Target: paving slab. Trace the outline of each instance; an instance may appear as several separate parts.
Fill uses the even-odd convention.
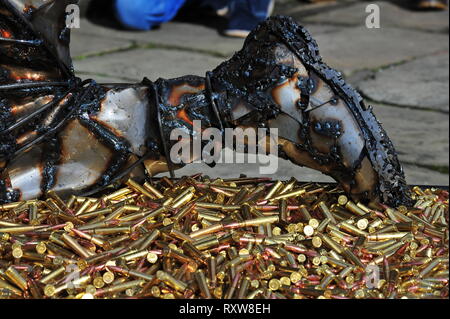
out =
[[[111,76],[96,73],[88,72],[75,72],[76,76],[77,76],[84,80],[85,79],[92,79],[96,81],[98,83],[127,83],[131,81],[133,83],[137,81],[134,79],[129,79],[121,77]]]
[[[165,78],[173,78],[190,74],[204,76],[207,71],[214,69],[223,59],[213,57],[199,53],[160,49],[137,49],[128,51],[114,53],[103,56],[93,57],[73,62],[75,69],[79,72],[93,74],[98,74],[115,78],[122,78],[137,81],[141,81],[145,76],[154,81],[160,77]]]
[[[92,36],[96,38],[105,38],[126,41],[132,41],[138,45],[153,44],[163,46],[172,46],[190,50],[196,50],[208,52],[215,55],[227,57],[232,55],[236,51],[240,50],[244,42],[243,39],[232,38],[220,36],[217,30],[200,25],[178,22],[171,22],[163,25],[158,29],[147,31],[124,30],[112,29],[101,25],[95,24],[86,19],[82,19],[80,25],[80,29],[74,32],[87,36]]]
[[[80,25],[80,29],[73,30],[74,38],[73,42],[77,41],[81,43],[74,44],[77,48],[78,55],[86,50],[85,45],[96,39],[104,39],[104,44],[101,41],[97,46],[104,45],[106,49],[113,44],[123,41],[127,44],[131,42],[140,45],[153,44],[157,46],[169,46],[187,50],[194,50],[209,53],[216,56],[229,57],[242,48],[245,39],[232,38],[223,36],[215,29],[200,25],[173,21],[165,24],[161,27],[157,29],[148,31],[136,31],[118,30],[105,27],[101,25],[95,24],[86,19],[82,19]],[[331,32],[336,30],[335,26],[319,25],[312,24],[307,26],[308,30],[314,35]]]
[[[309,16],[313,16],[319,13],[323,13],[346,7],[360,0],[340,0],[336,1],[332,0],[324,0],[316,2],[312,2],[293,0],[289,0],[285,1],[281,0],[277,0],[275,7],[274,14],[287,15],[292,16],[298,18],[303,18]]]
[[[308,168],[296,166],[289,161],[281,159],[278,159],[278,169],[276,174],[266,175],[268,174],[261,174],[258,164],[243,163],[245,164],[217,164],[213,169],[204,163],[194,164],[190,164],[175,172],[177,176],[192,175],[196,174],[200,172],[213,178],[215,177],[228,178],[235,178],[240,176],[240,174],[244,174],[250,177],[270,177],[274,179],[288,180],[293,177],[300,181],[333,182],[333,179],[314,170]],[[161,174],[161,176],[169,176],[167,172],[166,174]]]
[[[374,114],[381,123],[394,144],[399,154],[400,160],[410,163],[433,166],[449,166],[449,124],[448,117],[440,113],[430,111],[414,110],[406,108],[393,107],[382,105],[373,105]]]
[[[81,28],[79,29],[73,29],[71,33],[71,42],[70,46],[72,58],[76,58],[93,55],[101,53],[109,52],[127,48],[131,46],[134,43],[130,40],[118,39],[111,37],[105,37],[87,33],[83,33]]]
[[[378,5],[380,9],[380,27],[397,27],[411,29],[423,30],[437,32],[448,32],[449,24],[449,11],[432,11],[428,12],[422,11],[412,11],[392,2],[382,1],[372,1],[370,2],[357,2],[348,7],[338,8],[331,11],[327,11],[306,17],[302,16],[301,20],[306,23],[317,23],[343,25],[352,26],[365,25],[366,19],[369,14],[366,10],[367,5],[372,4]],[[297,15],[293,14],[294,18]]]
[[[317,182],[333,182],[333,179],[321,173],[311,169],[297,166],[288,161],[280,159],[278,173],[271,175],[266,175],[260,174],[259,168],[254,164],[217,164],[213,169],[205,164],[191,164],[186,166],[179,170],[175,171],[177,177],[193,175],[200,172],[213,178],[217,177],[226,178],[235,178],[240,176],[240,174],[244,174],[250,177],[269,177],[274,179],[287,180],[293,177],[300,181],[308,182],[312,181]],[[449,185],[449,176],[432,170],[405,163],[404,168],[408,184],[413,185]],[[168,172],[157,176],[169,176]]]
[[[406,180],[409,185],[426,185],[445,186],[449,186],[449,175],[441,173],[431,170],[413,165],[408,164],[404,164],[403,166],[406,176]]]
[[[344,74],[348,75],[357,70],[366,69],[374,69],[405,61],[435,53],[448,51],[449,44],[448,35],[442,34],[435,34],[431,35],[425,32],[407,30],[395,28],[368,29],[365,27],[340,27],[337,32],[318,34],[315,38],[319,45],[320,51],[326,63],[332,67],[341,70]]]
[[[386,103],[411,106],[449,112],[449,54],[448,51],[441,54],[433,55],[422,58],[386,69],[380,70],[370,79],[361,82],[358,86],[365,95],[373,100]]]

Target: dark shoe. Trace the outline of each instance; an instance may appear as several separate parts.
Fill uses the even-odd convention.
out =
[[[245,0],[232,2],[228,8],[228,13],[230,20],[228,28],[224,33],[228,36],[244,38],[261,22],[268,18],[273,12],[275,1],[273,0]]]

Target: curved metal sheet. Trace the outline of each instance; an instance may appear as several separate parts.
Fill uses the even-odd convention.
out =
[[[138,88],[132,88],[113,90],[108,91],[105,97],[100,104],[100,111],[92,118],[112,130],[117,135],[125,138],[130,143],[131,147],[130,151],[141,156],[145,154],[146,130],[147,120],[148,116],[149,102],[147,98],[148,90],[146,87],[140,87]]]

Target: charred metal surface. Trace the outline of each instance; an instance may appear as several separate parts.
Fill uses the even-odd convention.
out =
[[[319,54],[318,46],[307,31],[290,18],[282,17],[272,17],[262,24],[249,35],[242,50],[231,59],[214,70],[213,87],[227,97],[220,100],[224,116],[229,118],[232,111],[226,101],[231,97],[240,98],[251,104],[260,115],[254,117],[260,121],[256,125],[277,117],[280,112],[286,113],[299,122],[300,126],[298,134],[301,142],[295,146],[302,152],[307,152],[319,166],[328,167],[321,170],[341,182],[345,188],[356,197],[363,199],[377,199],[394,205],[410,202],[403,171],[392,143],[370,109],[365,106],[359,94],[344,81],[341,74],[324,64]],[[298,76],[299,99],[296,104],[303,111],[301,116],[296,116],[292,112],[286,112],[280,102],[286,105],[287,101],[277,100],[277,92],[287,79],[292,78],[294,74]],[[378,183],[368,188],[358,185],[357,172],[364,158],[368,159]],[[323,144],[330,138],[336,141],[327,154],[322,153],[313,144],[311,131],[324,136]],[[344,138],[345,133],[352,135],[351,139],[356,141],[361,140],[362,150],[356,144],[350,149],[345,150],[339,140]],[[279,58],[274,48],[282,46],[288,47],[291,59]],[[275,88],[271,100],[264,92],[271,88]],[[303,161],[293,158],[291,153],[290,159],[301,166]],[[332,115],[338,113],[332,108],[341,109],[338,117],[333,119]],[[308,74],[301,68],[299,64],[303,65]],[[373,174],[366,168],[367,174]],[[329,110],[318,113],[325,108]],[[233,124],[240,124],[239,120]]]
[[[55,186],[56,182],[57,174],[57,166],[59,163],[61,155],[61,149],[59,141],[57,137],[53,137],[55,138],[50,139],[44,144],[43,161],[44,164],[42,176],[43,178],[41,188],[44,193],[51,189]]]
[[[204,77],[190,76],[153,82],[147,79],[136,85],[100,85],[91,80],[82,81],[74,76],[69,53],[69,31],[65,26],[65,7],[76,0],[33,1],[34,7],[25,0],[0,0],[0,202],[37,197],[52,189],[59,192],[92,193],[120,180],[144,165],[149,175],[178,168],[169,159],[169,149],[177,141],[169,141],[172,129],[181,129],[195,139],[201,136],[193,128],[194,120],[201,121],[202,128],[215,127],[222,131],[227,127],[270,127],[279,129],[279,155],[299,165],[312,168],[334,177],[353,198],[364,201],[380,201],[393,205],[411,203],[403,172],[393,145],[370,109],[365,106],[359,94],[343,81],[341,74],[323,63],[316,43],[305,29],[288,17],[272,17],[255,29],[246,40],[243,49]]]
[[[342,133],[341,129],[342,130],[340,121],[333,120],[330,120],[326,121],[318,121],[314,123],[314,131],[319,134],[329,137],[338,139]]]
[[[109,162],[106,169],[103,173],[101,177],[95,186],[105,186],[109,184],[111,180],[123,167],[130,155],[130,146],[127,141],[122,138],[115,135],[109,130],[100,124],[94,121],[87,118],[81,117],[80,120],[81,124],[83,125],[96,136],[99,141],[106,145],[113,150],[113,157]]]

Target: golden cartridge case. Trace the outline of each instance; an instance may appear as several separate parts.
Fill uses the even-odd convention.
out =
[[[185,194],[181,197],[180,198],[176,198],[173,202],[171,206],[175,209],[180,207],[192,199],[194,195],[191,189],[191,191]]]
[[[254,219],[248,220],[242,221],[244,222],[231,223],[226,225],[225,228],[231,228],[231,229],[247,227],[256,226],[275,223],[279,221],[279,216],[269,216],[265,217],[261,217]]]
[[[0,233],[0,240],[5,241],[7,241],[11,238],[10,234],[6,233]]]
[[[370,213],[371,211],[371,209],[363,204],[364,203],[358,202],[356,205],[362,210],[367,213]]]
[[[138,248],[139,250],[143,250],[148,248],[160,235],[160,230],[156,229],[155,230],[149,233],[145,238]]]
[[[90,233],[100,235],[106,235],[122,233],[130,233],[131,231],[131,227],[129,226],[115,226],[117,227],[112,227],[96,228],[92,229],[84,230],[85,233]]]
[[[68,209],[68,208],[65,202],[61,199],[57,193],[52,190],[50,190],[46,192],[46,194],[49,198],[53,199],[56,203],[63,211],[67,211]]]
[[[332,249],[337,253],[341,255],[344,249],[340,244],[336,242],[325,234],[318,234],[318,235],[326,245]]]
[[[5,275],[9,281],[16,285],[18,287],[23,291],[25,291],[28,289],[28,285],[26,279],[12,266],[11,266],[5,271]]]
[[[0,211],[9,211],[26,203],[27,202],[23,201],[21,202],[9,203],[2,205],[0,205]]]
[[[345,268],[343,269],[350,267],[353,269],[353,267],[352,265],[345,262],[341,260],[330,257],[327,257],[327,263],[336,267]]]
[[[85,219],[97,216],[103,216],[112,213],[112,208],[108,207],[109,208],[98,209],[100,210],[95,210],[91,212],[86,212],[79,215],[77,216],[81,219]]]
[[[118,272],[124,274],[124,275],[133,277],[147,281],[152,281],[154,280],[154,276],[149,274],[131,269],[126,269],[119,267],[113,266],[109,266],[108,269],[114,272]]]
[[[22,291],[14,286],[11,285],[7,282],[1,279],[0,280],[0,290],[7,290],[14,294],[18,296],[20,296],[22,295]]]
[[[224,225],[220,224],[222,223],[216,223],[218,224],[214,224],[206,228],[196,231],[192,232],[190,235],[191,238],[197,238],[214,233],[218,232],[224,229]]]
[[[38,216],[38,207],[36,203],[32,203],[28,205],[28,217],[30,221],[30,224],[35,224],[33,223],[37,222]]]
[[[403,242],[400,242],[396,243],[380,250],[377,253],[381,255],[388,255],[389,253],[397,251],[398,249],[404,245],[404,243]]]
[[[359,228],[352,225],[346,222],[341,222],[339,225],[339,229],[343,230],[352,234],[367,237],[369,234],[363,230],[359,229]]]
[[[20,224],[4,221],[0,221],[0,226],[7,227],[19,227],[22,225]]]
[[[74,238],[69,235],[65,233],[61,236],[61,239],[80,256],[84,258],[87,258],[93,256],[94,254],[79,244]]]
[[[145,257],[147,256],[148,252],[147,250],[139,250],[141,251],[131,252],[123,256],[121,256],[125,261],[129,261]]]
[[[113,200],[117,198],[123,197],[131,193],[132,193],[132,191],[131,189],[127,187],[128,188],[123,188],[116,191],[104,197],[104,200]]]
[[[320,289],[324,289],[334,280],[335,276],[332,274],[327,274],[321,281],[319,285],[317,287]]]
[[[256,289],[247,296],[246,299],[250,299],[248,300],[254,299],[260,295],[261,295],[265,292],[264,291],[263,289]]]
[[[188,288],[187,284],[181,281],[174,278],[173,276],[166,272],[159,270],[161,271],[157,271],[156,275],[158,279],[165,283],[174,289],[178,291],[183,292]]]
[[[20,205],[18,205],[12,209],[13,214],[17,215],[27,210],[28,206],[28,202],[21,202]]]
[[[88,240],[92,243],[101,247],[108,248],[106,247],[110,244],[106,242],[106,241],[99,238],[77,230],[78,229],[72,229],[72,231],[73,233],[81,238]]]
[[[126,212],[126,210],[125,205],[121,205],[121,206],[112,211],[112,212],[103,219],[104,223],[106,221],[110,221],[114,219],[119,219],[122,214]]]
[[[405,232],[397,232],[395,233],[390,233],[372,234],[366,236],[369,241],[380,241],[392,239],[398,239],[402,238],[409,233]]]
[[[135,191],[151,199],[155,198],[154,194],[148,191],[146,187],[142,186],[133,180],[131,179],[129,179],[124,183],[128,186]]]
[[[152,281],[154,280],[154,276],[141,272],[134,270],[128,270],[127,273],[130,276],[137,278],[142,279],[146,281]]]
[[[192,211],[196,204],[197,203],[190,203],[179,210],[173,217],[174,220],[177,221],[181,219],[187,215]]]
[[[266,200],[270,199],[270,198],[274,197],[275,194],[283,187],[283,183],[281,181],[277,181],[274,185],[273,184],[264,198]]]
[[[89,205],[90,207],[92,203],[91,202],[89,199],[86,199],[83,203],[75,212],[75,216],[79,216],[85,212],[87,209],[88,211]]]
[[[249,193],[249,189],[246,187],[242,187],[239,191],[239,192],[235,194],[233,198],[232,198],[230,202],[234,205],[241,204],[245,198],[248,194]]]
[[[193,238],[190,236],[172,227],[170,231],[167,233],[169,236],[182,241],[193,242]]]
[[[195,246],[194,246],[192,242],[188,241],[184,241],[181,246],[182,248],[186,253],[188,255],[195,259],[197,262],[201,263],[206,264],[205,257],[203,253]]]
[[[66,249],[61,247],[58,245],[51,242],[47,242],[46,247],[47,245],[47,249],[56,254],[71,259],[77,258],[78,256],[70,251]],[[66,247],[70,249],[71,248],[64,243],[64,247]]]
[[[431,272],[442,263],[445,261],[445,258],[436,258],[436,259],[430,262],[425,268],[421,270],[418,276],[420,277],[418,278],[423,278]],[[448,263],[448,258],[447,261]]]
[[[53,280],[57,278],[61,275],[65,273],[67,267],[61,266],[40,280],[41,283],[43,284],[47,284],[51,282]]]
[[[306,191],[304,188],[300,188],[302,189],[299,189],[282,194],[269,199],[271,201],[273,201],[281,199],[295,197],[300,196],[306,193]]]
[[[241,281],[240,286],[238,292],[237,298],[239,299],[243,299],[247,296],[250,285],[250,278],[246,276]]]
[[[167,247],[163,249],[163,255],[167,257],[173,258],[183,263],[195,263],[194,259],[188,256],[173,249]]]
[[[216,247],[220,245],[218,238],[212,238],[205,241],[203,241],[199,243],[194,244],[195,247],[199,250],[205,250],[209,249],[213,247]]]
[[[27,233],[28,232],[32,232],[42,228],[45,226],[16,226],[12,227],[8,227],[0,228],[0,233],[19,234]]]
[[[139,287],[143,286],[146,282],[145,280],[140,279],[138,280],[130,281],[123,283],[116,284],[106,288],[97,290],[96,295],[104,295],[121,292],[125,291],[130,288]]]
[[[146,216],[147,220],[150,220],[157,217],[165,212],[166,212],[167,208],[164,206],[162,206],[156,209],[151,212]]]
[[[354,264],[362,268],[365,268],[365,266],[362,262],[351,250],[346,248],[345,250],[344,248],[343,254],[346,258],[346,259],[350,261]]]
[[[197,283],[204,298],[209,299],[211,299],[211,293],[208,287],[205,274],[203,270],[197,270],[194,275]]]
[[[367,250],[371,252],[376,252],[384,249],[393,245],[397,243],[397,239],[390,239],[392,240],[388,240],[380,242],[375,242],[377,243],[366,247]]]
[[[164,196],[152,185],[148,182],[145,182],[143,185],[143,187],[156,197],[158,199],[164,198]]]
[[[326,202],[320,201],[322,202],[319,202],[317,206],[318,206],[319,210],[324,214],[326,218],[330,219],[330,221],[332,224],[336,224],[337,222],[335,218],[325,203]]]
[[[287,203],[286,199],[281,199],[279,203],[280,216],[280,220],[284,222],[288,222],[289,212],[287,207]]]
[[[299,210],[303,218],[303,220],[304,220],[308,221],[312,219],[312,217],[309,212],[306,206],[305,205],[301,205],[299,208]]]
[[[294,178],[291,178],[287,184],[282,187],[278,193],[281,195],[282,194],[284,194],[292,190],[297,182],[298,181]]]
[[[221,210],[223,207],[223,205],[215,203],[211,203],[198,201],[197,203],[196,201],[196,206],[200,208],[214,209]],[[237,207],[239,207],[238,205]]]
[[[366,214],[366,212],[356,205],[356,204],[351,201],[347,201],[346,205],[345,203],[345,208],[349,211],[357,215],[362,216]]]

